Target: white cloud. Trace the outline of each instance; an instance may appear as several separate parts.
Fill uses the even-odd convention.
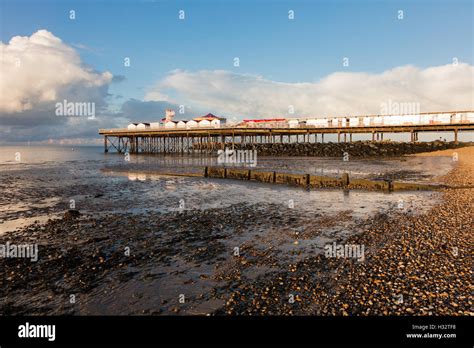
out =
[[[421,111],[447,111],[474,108],[474,67],[464,63],[456,65],[446,65],[422,69],[411,66],[402,66],[377,74],[345,72],[334,73],[316,82],[286,83],[269,80],[257,75],[243,74],[219,70],[212,71],[206,70],[194,72],[179,70],[172,71],[162,80],[149,90],[145,97],[146,100],[166,100],[173,103],[187,105],[228,116],[247,117],[267,117],[288,116],[289,105],[294,105],[295,116],[316,116],[348,114],[381,113],[381,103],[395,102],[402,103],[419,103]]]
[[[103,97],[103,88],[110,84],[113,76],[110,72],[99,73],[88,67],[82,62],[76,50],[66,44],[47,30],[39,30],[29,37],[21,36],[14,36],[7,45],[0,41],[0,66],[1,82],[0,91],[1,95],[0,104],[0,112],[11,114],[32,110],[50,109],[52,104],[65,98],[87,101],[95,101]]]

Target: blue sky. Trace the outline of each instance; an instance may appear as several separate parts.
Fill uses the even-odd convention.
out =
[[[126,76],[126,82],[113,87],[112,92],[135,98],[142,98],[146,87],[173,69],[197,70],[208,69],[221,69],[261,75],[272,80],[287,82],[315,81],[333,72],[342,70],[342,58],[349,57],[349,71],[380,72],[400,65],[411,64],[422,67],[446,64],[455,56],[461,61],[473,64],[473,46],[465,43],[473,41],[472,23],[472,0],[437,1],[272,1],[266,0],[248,1],[118,1],[2,0],[3,10],[1,40],[6,43],[14,35],[30,35],[39,29],[47,29],[67,43],[84,45],[91,49],[78,49],[84,61],[99,70],[109,70],[114,74]],[[72,21],[67,16],[70,9],[76,10],[76,20]],[[123,57],[131,57],[131,67],[124,68]],[[185,10],[186,18],[183,22],[177,18],[180,9]],[[240,57],[240,68],[233,68],[233,57]],[[288,21],[289,9],[295,10],[295,20]],[[400,21],[397,17],[399,9],[404,10],[404,19]]]
[[[382,104],[390,101],[420,104],[421,111],[446,111],[474,109],[474,13],[472,0],[386,0],[336,0],[332,1],[236,0],[225,1],[203,0],[180,1],[160,0],[109,0],[1,0],[0,38],[4,52],[0,69],[7,84],[0,107],[0,120],[7,130],[3,134],[23,134],[27,139],[41,133],[43,137],[96,136],[98,127],[121,126],[131,121],[154,121],[161,118],[165,108],[185,106],[186,113],[178,118],[188,118],[209,112],[236,119],[287,116],[290,104],[296,111],[293,116],[378,113]],[[97,103],[100,118],[94,121],[62,121],[62,128],[57,128],[58,118],[53,116],[54,103],[63,99]],[[295,20],[288,20],[288,10],[294,10]],[[14,63],[18,57],[24,63],[16,70]],[[69,19],[69,10],[75,10],[76,20]],[[185,10],[185,20],[179,20],[179,10]],[[131,67],[124,67],[125,57],[130,57]],[[239,57],[240,67],[234,67],[234,57]],[[349,66],[343,66],[344,57],[349,58]],[[399,19],[399,10],[403,10],[403,19]],[[454,67],[453,59],[460,63]]]

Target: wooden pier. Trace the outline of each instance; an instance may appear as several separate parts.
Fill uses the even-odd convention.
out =
[[[111,147],[120,153],[213,153],[220,149],[229,148],[233,149],[235,144],[294,143],[311,143],[324,142],[324,136],[330,134],[337,135],[338,142],[352,142],[352,134],[366,134],[371,135],[372,141],[382,141],[385,133],[406,133],[411,135],[411,142],[418,141],[418,134],[428,132],[434,133],[441,132],[454,132],[454,142],[458,142],[458,132],[474,131],[474,122],[463,122],[465,123],[410,125],[396,125],[328,127],[323,128],[311,127],[283,128],[254,128],[222,126],[218,128],[164,128],[137,130],[119,129],[100,129],[98,133],[104,137],[104,151],[108,152]]]

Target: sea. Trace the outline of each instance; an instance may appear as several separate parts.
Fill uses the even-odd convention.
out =
[[[132,154],[129,158],[117,153],[104,153],[101,146],[2,146],[0,150],[0,233],[11,231],[37,221],[42,222],[52,217],[59,216],[67,209],[74,208],[94,214],[106,212],[118,214],[128,213],[139,214],[145,211],[167,212],[182,209],[207,209],[229,207],[238,204],[255,204],[272,203],[293,208],[295,214],[308,213],[336,213],[343,210],[350,210],[354,216],[363,218],[401,205],[422,211],[438,201],[439,194],[434,192],[399,192],[391,193],[379,192],[331,190],[307,190],[297,187],[249,182],[168,175],[174,173],[199,173],[205,165],[217,165],[217,155],[158,155]],[[254,170],[272,170],[291,173],[303,173],[336,177],[346,173],[355,178],[383,179],[388,177],[407,182],[435,182],[437,176],[446,175],[453,166],[450,158],[408,156],[396,158],[352,158],[347,161],[340,158],[288,157],[258,157]],[[94,200],[90,198],[106,197]]]

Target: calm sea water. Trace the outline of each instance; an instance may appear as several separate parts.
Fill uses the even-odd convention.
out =
[[[345,210],[352,211],[353,216],[363,218],[380,211],[385,211],[392,208],[401,201],[420,210],[427,208],[439,199],[436,193],[416,192],[393,193],[331,190],[320,190],[306,191],[300,188],[240,181],[165,176],[161,173],[200,171],[203,165],[217,165],[217,156],[202,157],[150,155],[131,155],[130,161],[125,161],[124,156],[114,153],[104,154],[102,147],[21,146],[0,147],[0,188],[2,195],[0,202],[0,233],[24,226],[36,220],[42,221],[65,211],[73,200],[77,209],[95,214],[109,212],[118,214],[148,211],[166,212],[181,209],[206,209],[227,207],[238,204],[278,204],[282,206],[294,205],[295,214],[336,213]],[[381,178],[387,175],[395,175],[406,181],[432,181],[434,176],[446,174],[451,168],[451,158],[415,157],[388,159],[352,159],[346,163],[342,159],[295,157],[258,157],[256,169],[266,169],[334,176],[347,172],[354,177]]]

